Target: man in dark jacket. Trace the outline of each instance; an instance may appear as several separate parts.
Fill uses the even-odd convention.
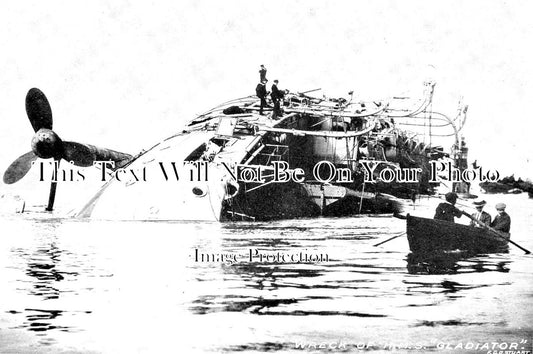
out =
[[[511,219],[509,215],[505,212],[506,205],[503,203],[498,203],[495,207],[498,212],[498,214],[493,221],[490,226],[496,230],[508,233],[510,232]]]
[[[454,217],[461,217],[462,212],[454,206],[456,202],[457,198],[457,193],[447,193],[445,196],[446,202],[441,203],[437,206],[435,214],[434,219],[447,221],[450,222],[454,222]]]
[[[267,81],[266,76],[267,70],[264,65],[260,65],[260,71],[259,69],[260,77],[260,82]]]
[[[284,96],[284,92],[278,89],[278,85],[279,81],[278,80],[274,80],[274,84],[272,85],[271,96],[272,100],[274,104],[274,109],[273,113],[272,118],[275,119],[279,116],[281,116],[281,111],[280,102],[283,98]]]
[[[259,114],[261,115],[263,114],[263,110],[267,105],[266,98],[268,93],[266,89],[266,82],[269,81],[265,79],[265,80],[260,82],[256,87],[256,94],[259,99],[260,97],[260,109]]]

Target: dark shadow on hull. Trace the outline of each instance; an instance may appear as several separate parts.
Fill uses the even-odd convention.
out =
[[[256,189],[248,192],[242,192],[234,198],[226,202],[223,208],[222,216],[223,220],[248,220],[253,219],[257,221],[263,221],[307,217],[313,217],[320,216],[320,208],[309,199],[306,192],[303,187],[295,183],[280,183],[261,186]],[[245,187],[249,190],[254,186]],[[248,216],[243,219],[242,215]]]
[[[312,199],[302,185],[295,183],[278,183],[263,186],[255,185],[245,187],[249,190],[255,187],[259,187],[251,191],[239,193],[236,197],[225,202],[222,213],[222,220],[264,221],[297,218],[315,217],[319,216],[338,217],[362,214],[373,214],[396,213],[402,211],[401,203],[378,194],[375,198],[361,198],[353,196],[348,196],[326,206],[322,210]]]
[[[400,203],[379,196],[373,199],[358,198],[358,197],[349,196],[327,206],[324,210],[323,215],[336,217],[341,216],[346,216],[360,214],[375,214],[396,213],[401,212],[401,207]],[[359,205],[362,201],[362,206]]]

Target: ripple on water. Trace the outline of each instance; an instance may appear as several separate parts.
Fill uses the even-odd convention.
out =
[[[162,340],[153,333],[174,333],[169,336],[189,337],[199,333],[217,333],[224,330],[222,324],[229,324],[222,343],[209,342],[209,338],[198,344],[201,349],[214,348],[218,351],[294,351],[293,337],[311,341],[314,337],[343,339],[349,342],[409,337],[433,349],[429,334],[450,339],[487,332],[504,335],[509,328],[531,328],[524,318],[531,313],[533,297],[527,284],[531,284],[530,259],[512,252],[490,255],[444,254],[432,256],[411,254],[404,236],[377,247],[372,245],[403,232],[404,222],[389,217],[361,218],[329,218],[258,223],[201,224],[195,223],[112,223],[50,222],[36,221],[22,235],[2,240],[3,280],[1,320],[8,324],[7,330],[22,330],[40,338],[40,344],[61,350],[66,337],[82,340],[88,348],[96,348],[99,341],[105,341],[115,325],[141,347]],[[221,262],[196,263],[191,256],[196,248],[211,253],[246,254],[251,249],[276,252],[309,250],[329,254],[329,262],[309,264],[291,262],[283,263],[238,261],[232,264]],[[168,326],[177,318],[184,319],[181,327]],[[525,309],[523,314],[516,315],[516,308]]]

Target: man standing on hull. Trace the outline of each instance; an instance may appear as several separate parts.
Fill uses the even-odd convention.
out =
[[[260,65],[260,71],[259,69],[260,78],[259,82],[267,81],[266,76],[267,70],[264,65]]]
[[[284,96],[284,92],[280,90],[279,90],[278,86],[277,86],[279,82],[278,80],[274,80],[274,84],[272,85],[271,96],[272,100],[274,104],[274,109],[273,113],[272,118],[275,119],[280,116],[281,116],[281,109],[280,102],[283,98]]]
[[[266,89],[266,83],[268,80],[264,79],[266,80],[261,81],[256,87],[256,94],[257,96],[260,100],[260,109],[259,114],[261,115],[263,114],[263,110],[267,105],[266,98],[268,94],[268,93]]]

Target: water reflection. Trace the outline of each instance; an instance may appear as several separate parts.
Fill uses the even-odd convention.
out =
[[[57,228],[61,226],[61,220],[51,219],[53,220],[36,220],[34,224],[34,238],[33,249],[19,248],[12,249],[12,253],[26,263],[25,272],[28,278],[20,281],[25,284],[30,284],[30,288],[25,289],[29,295],[38,297],[44,303],[56,303],[65,291],[60,284],[67,279],[78,276],[78,272],[62,270],[62,257],[65,251],[58,244]],[[43,308],[25,308],[23,313],[25,317],[23,324],[14,328],[22,328],[42,336],[48,331],[55,330],[67,332],[77,330],[70,326],[63,326],[58,324],[65,313],[63,310],[49,309],[50,305]],[[40,342],[44,345],[50,345],[55,342],[49,338]],[[15,315],[19,311],[9,311]]]
[[[61,266],[61,257],[64,251],[57,246],[57,229],[61,223],[56,221],[48,222],[43,221],[37,224],[35,236],[38,240],[35,248],[27,257],[26,275],[33,278],[32,284],[33,288],[29,293],[40,297],[44,300],[49,300],[58,299],[60,295],[59,283],[67,277],[75,277],[79,275],[78,272],[68,272],[60,270]]]
[[[325,316],[368,317],[388,317],[381,311],[372,311],[358,304],[351,306],[340,305],[348,298],[372,298],[384,274],[405,272],[405,268],[399,264],[390,266],[386,265],[378,252],[371,248],[369,252],[361,253],[361,246],[382,236],[388,230],[386,223],[379,223],[372,220],[362,218],[358,220],[348,219],[296,220],[264,224],[233,223],[222,225],[223,237],[217,241],[210,239],[204,240],[204,244],[196,245],[201,249],[216,249],[218,253],[231,254],[246,254],[251,249],[259,249],[265,252],[295,253],[305,250],[311,253],[331,253],[328,262],[310,263],[286,262],[237,262],[233,264],[210,265],[219,269],[205,273],[209,280],[220,280],[220,287],[213,291],[199,295],[190,305],[189,310],[195,314],[206,314],[220,312],[239,312],[256,315],[297,316],[315,315]],[[219,274],[221,279],[213,278],[213,274]]]
[[[29,309],[25,309],[27,321],[24,326],[21,326],[21,328],[27,328],[27,330],[37,332],[42,332],[50,330],[57,329],[63,331],[68,331],[72,329],[71,327],[63,326],[53,325],[54,320],[63,314],[64,311],[58,310]]]
[[[196,297],[188,306],[192,313],[202,315],[224,312],[276,316],[303,316],[307,315],[382,318],[394,318],[406,308],[436,306],[443,300],[455,300],[463,297],[462,291],[480,288],[494,285],[472,283],[463,278],[447,279],[426,279],[424,275],[451,275],[467,273],[496,272],[509,272],[510,261],[506,258],[457,253],[423,255],[373,247],[377,239],[388,238],[397,231],[389,223],[390,219],[344,219],[304,220],[253,224],[245,223],[222,224],[222,237],[215,241],[211,238],[203,240],[197,247],[213,250],[220,253],[246,254],[249,249],[260,249],[265,252],[295,252],[301,249],[314,250],[333,250],[329,262],[311,264],[288,262],[271,263],[267,262],[236,262],[232,264],[204,264],[202,275],[208,275],[207,280],[217,282],[216,292],[209,289]],[[450,320],[442,325],[452,325],[454,320]],[[443,296],[434,298],[437,293]]]
[[[316,334],[325,340],[346,336],[348,340],[377,340],[388,335],[399,339],[412,327],[413,339],[425,341],[424,337],[417,337],[425,327],[437,336],[452,338],[459,325],[468,334],[487,329],[478,326],[497,326],[506,330],[505,319],[516,329],[517,323],[504,315],[531,302],[525,287],[510,295],[511,285],[528,283],[530,260],[511,254],[474,255],[463,254],[427,255],[409,254],[407,239],[401,237],[379,248],[373,245],[398,233],[405,226],[390,218],[325,219],[297,220],[253,224],[241,223],[223,224],[123,223],[110,230],[110,223],[36,222],[33,230],[27,228],[24,240],[19,237],[6,244],[7,287],[3,316],[10,329],[17,329],[43,345],[66,345],[76,342],[89,343],[87,348],[98,347],[98,342],[114,341],[112,330],[117,328],[136,344],[148,348],[163,337],[175,340],[174,322],[177,317],[187,324],[178,335],[193,339],[195,334],[213,333],[218,336],[203,336],[198,348],[215,351],[255,351],[294,350],[294,343],[286,341],[294,338],[313,341]],[[330,254],[329,261],[320,263],[274,262],[250,262],[245,256],[234,262],[195,261],[195,250],[209,254],[248,254],[250,249],[259,249],[263,252],[297,253],[303,250]],[[507,299],[494,307],[487,299]]]
[[[297,282],[291,282],[290,279],[297,279],[305,282],[305,278],[317,277],[321,275],[318,269],[300,268],[282,265],[282,264],[269,266],[262,263],[248,262],[246,263],[238,263],[231,266],[223,266],[222,268],[228,276],[228,280],[239,278],[243,280],[242,289],[251,289],[256,294],[264,294],[257,296],[250,296],[234,294],[218,296],[210,295],[204,295],[195,300],[190,308],[191,311],[196,314],[205,314],[213,312],[247,312],[257,314],[261,314],[267,312],[271,309],[283,305],[293,304],[306,299],[298,299],[294,297],[286,298],[267,298],[268,294],[264,291],[274,291],[282,287],[290,288],[295,286]]]
[[[36,279],[32,282],[33,286],[32,295],[39,296],[46,300],[54,299],[58,299],[60,292],[56,286],[58,282],[64,280],[64,275],[57,269],[60,262],[61,251],[53,241],[49,245],[42,245],[37,248],[29,258],[26,271],[27,275]]]
[[[407,269],[410,274],[422,275],[427,274],[448,274],[484,272],[489,272],[493,271],[506,273],[510,270],[508,266],[511,262],[509,260],[503,261],[496,261],[489,258],[479,258],[474,254],[466,252],[440,252],[431,254],[423,253],[425,254],[410,253],[407,257]]]

